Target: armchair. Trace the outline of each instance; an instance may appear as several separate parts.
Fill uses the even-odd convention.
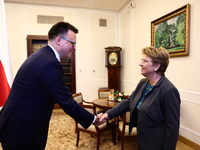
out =
[[[112,141],[114,144],[115,146],[116,142],[116,133],[115,122],[111,122],[111,123],[108,122],[101,125],[97,127],[95,125],[91,124],[92,125],[87,128],[89,129],[84,129],[79,123],[75,121],[76,125],[76,127],[75,131],[77,134],[77,135],[76,147],[78,147],[79,141],[80,132],[84,132],[92,135],[96,135],[97,137],[97,150],[99,150],[100,140],[100,136],[101,134],[109,129],[113,129],[111,130],[112,136]],[[96,111],[95,106],[90,105],[86,105],[82,104],[84,105],[81,104],[81,106],[91,113],[95,115],[96,115]]]

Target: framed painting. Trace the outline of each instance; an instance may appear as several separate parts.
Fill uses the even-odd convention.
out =
[[[161,47],[161,46],[165,48],[169,51],[170,57],[186,56],[189,55],[189,43],[190,15],[190,4],[187,4],[182,7],[176,10],[157,19],[151,22],[151,45],[157,47],[155,48]]]

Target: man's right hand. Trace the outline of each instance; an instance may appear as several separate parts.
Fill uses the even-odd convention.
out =
[[[100,115],[99,120],[100,124],[99,122],[100,125],[106,122],[107,122],[108,118],[109,117],[107,113],[106,113],[102,115],[102,113],[98,114]]]

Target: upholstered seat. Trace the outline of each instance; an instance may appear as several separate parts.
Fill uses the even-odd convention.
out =
[[[93,124],[91,125],[87,128],[87,130],[92,132],[96,132],[96,129],[94,125]],[[106,127],[108,125],[105,123],[97,127],[100,129],[102,129]],[[85,129],[79,124],[78,123],[78,128],[80,128]]]

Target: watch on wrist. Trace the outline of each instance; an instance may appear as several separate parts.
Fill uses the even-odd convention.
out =
[[[96,115],[96,119],[94,123],[93,124],[93,125],[97,125],[99,122],[99,117],[97,116]]]

